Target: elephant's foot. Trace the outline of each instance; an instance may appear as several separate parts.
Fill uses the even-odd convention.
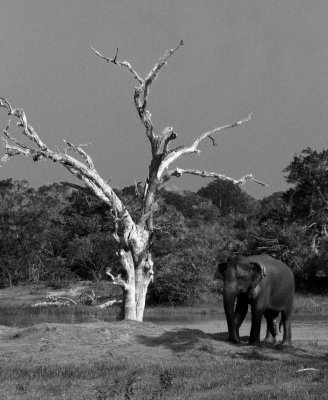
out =
[[[237,339],[230,337],[228,338],[228,342],[238,346],[241,346],[246,344],[248,343],[239,339],[239,338]]]
[[[276,338],[273,336],[268,336],[264,339],[264,343],[267,344],[275,345],[276,343]]]
[[[249,345],[260,346],[260,334],[256,332],[252,332],[252,329],[249,337]]]
[[[292,347],[292,341],[290,340],[286,340],[288,339],[284,340],[277,345],[282,348]]]
[[[229,337],[228,340],[229,343],[236,344],[236,345],[240,344],[240,340],[239,339],[235,339],[231,337]]]
[[[249,345],[254,346],[261,347],[261,343],[260,340],[250,339],[248,343]]]

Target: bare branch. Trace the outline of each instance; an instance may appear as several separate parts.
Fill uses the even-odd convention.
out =
[[[21,155],[30,156],[31,154],[29,149],[25,148],[20,146],[19,142],[15,140],[15,143],[19,144],[16,146],[9,145],[6,139],[2,138],[2,140],[4,147],[6,151],[4,156],[2,157],[0,161],[0,165],[8,161],[9,157],[12,157],[17,155]]]
[[[75,301],[72,299],[67,297],[55,296],[49,296],[51,295],[47,296],[47,299],[53,302],[58,302],[56,301],[61,300],[72,303],[73,305],[77,305],[76,301]]]
[[[77,152],[83,157],[85,164],[65,152],[55,151],[50,150],[41,140],[38,135],[28,123],[24,111],[20,109],[14,109],[6,98],[0,98],[0,107],[6,108],[10,117],[14,116],[19,119],[18,126],[23,127],[22,134],[28,137],[33,142],[37,144],[37,149],[30,145],[25,145],[9,134],[10,120],[4,134],[14,145],[9,144],[7,140],[2,138],[5,150],[5,154],[1,160],[2,163],[6,162],[9,157],[20,155],[31,156],[35,162],[45,158],[61,164],[73,174],[83,181],[96,195],[107,203],[111,208],[116,210],[121,222],[127,230],[132,230],[134,223],[129,213],[121,201],[113,190],[106,181],[101,178],[95,168],[92,159],[84,150],[85,145],[74,145],[66,140],[67,149],[71,149]]]
[[[252,181],[259,184],[259,185],[267,187],[268,185],[255,179],[252,174],[248,174],[244,176],[237,180],[222,174],[216,173],[214,172],[202,171],[191,169],[185,169],[177,168],[167,172],[164,177],[162,181],[166,182],[172,177],[180,177],[184,174],[189,174],[209,178],[213,178],[225,180],[230,181],[238,185],[242,185],[251,180]]]
[[[94,307],[103,309],[109,307],[110,307],[115,304],[118,303],[122,303],[122,300],[121,300],[113,299],[115,300],[110,300],[106,302],[99,305],[97,305]]]
[[[42,141],[36,133],[31,125],[30,126],[27,122],[26,116],[23,110],[18,108],[13,108],[8,100],[0,96],[0,107],[4,107],[8,110],[9,120],[6,128],[4,133],[9,139],[13,141],[21,147],[28,148],[21,144],[13,138],[10,137],[9,133],[9,129],[11,121],[11,115],[15,116],[19,120],[16,126],[23,127],[23,134],[36,143],[38,147],[42,150],[46,150],[47,147]]]
[[[103,59],[109,63],[110,62],[120,66],[124,67],[130,71],[136,80],[138,80],[139,83],[143,85],[144,83],[144,81],[140,76],[133,68],[129,62],[125,61],[119,61],[117,60],[118,52],[118,47],[117,49],[115,57],[112,59],[108,57],[107,57],[102,54],[92,46],[90,44],[90,47],[97,56]]]
[[[208,137],[212,139],[213,141],[213,135],[225,129],[227,129],[235,127],[240,125],[244,123],[244,122],[248,122],[251,118],[252,114],[249,114],[248,117],[245,118],[239,121],[229,124],[219,127],[213,129],[209,131],[204,133],[195,141],[191,147],[197,148],[198,144],[203,140]]]
[[[183,40],[181,40],[179,44],[174,48],[166,51],[164,54],[148,74],[146,78],[144,79],[139,75],[129,62],[125,61],[118,61],[117,57],[118,55],[118,48],[114,58],[110,58],[105,56],[93,47],[90,46],[95,54],[106,61],[124,67],[130,71],[134,77],[140,84],[140,86],[135,88],[134,101],[140,119],[146,129],[146,135],[150,141],[153,155],[155,155],[161,142],[160,142],[159,138],[154,135],[154,127],[151,119],[151,115],[150,111],[146,109],[149,95],[149,88],[152,83],[157,77],[159,72],[163,66],[167,64],[168,58],[176,52],[183,44]]]
[[[251,113],[249,116],[239,121],[230,124],[215,128],[209,131],[204,133],[194,141],[192,145],[188,147],[183,146],[176,149],[170,152],[164,159],[160,167],[159,167],[157,175],[158,179],[161,179],[165,170],[168,168],[171,163],[175,161],[181,156],[185,154],[197,153],[198,155],[200,152],[198,146],[202,140],[206,138],[211,137],[216,134],[222,130],[235,127],[241,124],[250,120],[251,118]]]
[[[157,77],[159,72],[163,66],[165,66],[169,57],[175,53],[183,44],[184,44],[182,39],[179,44],[173,49],[167,50],[164,54],[162,58],[155,65],[149,73],[140,87],[136,88],[134,98],[135,104],[140,118],[146,129],[146,134],[150,141],[152,146],[152,151],[153,155],[157,152],[158,146],[158,138],[153,135],[153,124],[151,120],[151,113],[146,109],[148,100],[150,86]]]
[[[160,137],[160,142],[163,143],[163,155],[166,156],[169,151],[169,143],[177,138],[177,134],[174,131],[172,127],[166,127],[162,133]]]
[[[74,145],[66,140],[64,140],[67,146],[67,150],[69,150],[71,149],[77,152],[78,153],[85,159],[86,163],[90,169],[94,170],[94,164],[92,159],[91,156],[86,153],[83,149],[83,147],[87,147],[91,143],[85,144]]]
[[[146,86],[148,86],[156,79],[159,72],[162,67],[167,64],[167,62],[168,58],[172,55],[184,44],[183,40],[181,40],[178,45],[174,48],[166,51],[163,56],[163,57],[160,58],[159,62],[155,65],[146,78]]]
[[[120,286],[124,288],[128,287],[126,283],[120,274],[118,276],[114,276],[111,272],[111,269],[109,268],[107,268],[105,272],[112,280],[113,284]]]
[[[174,48],[166,51],[159,61],[152,69],[149,73],[145,80],[144,87],[144,96],[143,109],[145,109],[146,108],[147,100],[149,92],[149,88],[152,83],[156,79],[161,68],[167,64],[167,62],[168,58],[172,55],[184,44],[183,40],[181,40],[179,44]]]
[[[213,146],[218,146],[218,143],[217,143],[212,135],[209,135],[208,137],[212,142]]]
[[[138,225],[140,226],[144,226],[147,221],[150,217],[152,217],[154,210],[155,212],[158,206],[158,203],[156,202],[154,202],[151,206],[150,210],[143,214],[142,215],[139,220]]]
[[[297,373],[301,372],[312,371],[318,371],[319,373],[319,370],[315,368],[303,368],[305,369],[301,369],[295,372],[297,372]]]
[[[120,240],[118,232],[118,227],[119,229],[118,223],[118,219],[117,210],[115,209],[111,211],[114,219],[114,233],[112,235],[116,242],[120,243]]]

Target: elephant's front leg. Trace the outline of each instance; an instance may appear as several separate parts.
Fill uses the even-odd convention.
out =
[[[277,327],[279,312],[271,310],[266,310],[264,314],[265,317],[267,322],[267,330],[265,340],[264,338],[265,343],[269,343],[272,344],[276,343],[276,337],[278,332]]]
[[[237,297],[237,302],[235,310],[235,324],[237,336],[240,341],[239,331],[240,327],[246,316],[248,309],[248,296],[246,295],[241,295]]]
[[[251,307],[252,317],[251,331],[250,332],[249,344],[254,345],[260,345],[260,335],[261,323],[264,310],[259,307],[255,304],[253,303]]]

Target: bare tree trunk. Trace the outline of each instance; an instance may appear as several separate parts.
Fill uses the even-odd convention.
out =
[[[136,272],[136,286],[135,284],[136,292],[136,320],[138,321],[142,321],[143,319],[144,312],[146,300],[146,296],[149,284],[151,280],[144,273],[142,268],[138,268]]]
[[[135,270],[133,260],[131,255],[129,258],[129,268],[131,272],[128,277],[125,284],[122,288],[123,292],[123,298],[121,315],[121,319],[133,320],[142,321],[143,317],[146,299],[147,290],[150,283],[152,279],[153,272],[148,270],[145,267],[144,263],[141,263]],[[127,263],[126,259],[124,262]]]

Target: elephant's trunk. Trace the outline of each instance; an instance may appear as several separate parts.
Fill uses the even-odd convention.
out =
[[[235,305],[236,295],[235,293],[224,288],[223,297],[224,308],[228,326],[229,335],[229,339],[235,343],[239,343],[240,341],[239,336],[238,336],[235,324]]]

